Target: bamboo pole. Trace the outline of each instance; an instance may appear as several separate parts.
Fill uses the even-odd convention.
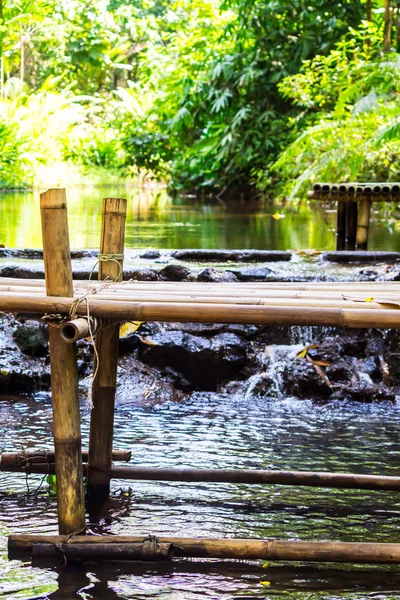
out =
[[[400,328],[400,311],[385,309],[380,310],[308,307],[227,305],[193,303],[131,302],[122,301],[114,302],[95,298],[90,300],[90,312],[92,316],[115,320],[120,322],[133,320],[146,321],[217,323],[232,323],[255,324],[336,326],[355,328]],[[68,314],[75,303],[71,298],[25,296],[18,298],[8,294],[0,294],[0,311],[16,314]],[[87,303],[82,301],[76,308],[76,315],[87,315]]]
[[[368,239],[370,218],[370,214],[371,210],[372,202],[371,198],[366,197],[360,202],[359,209],[357,228],[356,241],[357,249],[367,250],[368,244]]]
[[[209,482],[256,485],[274,485],[333,488],[338,489],[351,489],[377,491],[400,491],[400,477],[360,474],[299,471],[259,470],[237,469],[204,469],[170,468],[137,467],[129,465],[113,465],[108,472],[111,479],[124,480],[157,481],[201,482],[205,483]],[[45,464],[39,457],[37,461],[31,461],[28,468],[20,462],[10,460],[5,463],[0,462],[0,471],[9,472],[28,472],[36,474],[54,473],[54,463]],[[84,475],[86,475],[86,466],[84,463],[83,468]]]
[[[162,544],[174,544],[174,557],[191,558],[209,558],[228,559],[294,561],[343,562],[355,563],[400,564],[400,544],[386,543],[317,542],[313,541],[293,541],[258,539],[249,539],[162,537],[156,537],[157,543]],[[148,539],[144,536],[75,536],[68,539],[64,536],[22,535],[11,535],[8,540],[8,550],[10,558],[26,555],[32,555],[33,544],[48,544],[54,548],[72,545],[102,545],[109,544],[118,545],[143,543]]]
[[[95,560],[150,561],[170,561],[174,556],[175,547],[169,543],[158,543],[152,539],[148,539],[138,543],[122,544],[69,544],[67,543],[58,548],[53,544],[33,544],[32,549],[32,557],[36,559],[51,558],[61,560],[64,564],[65,558],[68,560]]]
[[[54,464],[55,460],[55,455],[54,450],[34,450],[36,451],[13,452],[4,452],[1,454],[0,465],[0,471],[7,471],[9,466],[16,471],[24,470],[36,464],[42,465],[46,468],[47,464]],[[129,462],[131,458],[131,451],[115,449],[112,450],[112,461],[118,461]],[[87,462],[88,456],[88,450],[82,450],[82,459],[83,463]]]
[[[145,281],[135,281],[113,282],[108,283],[105,290],[132,290],[136,291],[145,290],[190,290],[194,289],[199,291],[216,290],[220,289],[227,290],[243,290],[247,289],[256,290],[265,289],[269,290],[278,289],[295,289],[299,291],[308,291],[330,289],[355,288],[378,288],[383,287],[400,288],[400,281],[340,281],[321,281],[299,282],[294,281],[270,282],[223,282],[207,283],[201,282]],[[43,289],[46,284],[41,280],[36,280],[5,278],[0,278],[0,290],[7,291],[7,287],[19,286],[29,288],[33,287]],[[81,294],[104,287],[104,283],[96,281],[74,280],[75,292]]]
[[[94,511],[90,514],[95,517],[96,510],[95,506],[101,506],[109,494],[110,481],[108,472],[112,463],[112,450],[117,369],[119,338],[119,323],[104,329],[100,329],[95,337],[96,350],[92,391],[92,409],[91,413],[88,470],[88,498]],[[99,280],[110,279],[114,281],[121,281],[123,272],[123,259],[127,200],[119,198],[105,198],[103,202],[102,225],[100,245],[100,257],[106,255],[110,256],[108,261],[99,260]]]
[[[346,209],[346,205],[343,201],[338,201],[337,206],[337,219],[336,242],[336,250],[341,251],[346,249],[346,232],[347,226]]]
[[[83,488],[78,380],[75,346],[66,343],[62,340],[59,328],[50,326],[49,333],[54,440],[55,452],[58,517],[59,532],[65,535],[85,529],[85,512]],[[73,297],[72,273],[68,229],[66,195],[64,189],[51,189],[40,195],[40,203],[42,227],[44,261],[46,284],[46,293],[50,296]]]
[[[354,251],[356,248],[357,221],[358,219],[358,203],[352,202],[354,203],[348,203],[345,205],[346,213],[346,250],[350,251]]]
[[[85,302],[98,299],[113,302],[191,302],[223,304],[256,304],[271,303],[274,299],[276,304],[286,301],[295,300],[304,300],[311,301],[315,300],[317,306],[319,300],[327,302],[340,301],[350,302],[355,300],[360,301],[368,300],[373,307],[373,299],[377,302],[391,301],[398,304],[400,288],[377,288],[369,288],[333,290],[317,290],[313,292],[302,292],[295,289],[281,290],[241,290],[237,292],[233,290],[228,293],[224,290],[219,290],[207,292],[201,291],[181,291],[175,292],[171,290],[163,291],[159,290],[134,292],[127,290],[98,291],[98,293],[85,295]],[[91,326],[81,320],[71,321],[71,330],[65,333],[66,338],[71,339],[76,335],[94,333],[101,323],[96,322],[96,318],[90,318]],[[29,294],[29,297],[43,298],[46,294],[41,290],[32,292],[32,288],[16,290],[5,292],[17,299],[23,294]],[[75,293],[74,298],[79,299],[81,295]],[[0,291],[0,296],[4,292]]]

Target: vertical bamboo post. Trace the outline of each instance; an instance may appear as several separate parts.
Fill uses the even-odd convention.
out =
[[[98,331],[95,337],[95,342],[98,355],[94,367],[95,376],[92,388],[92,399],[93,405],[91,415],[88,466],[88,496],[92,510],[92,516],[97,511],[96,507],[100,508],[109,495],[110,477],[109,471],[112,463],[112,452],[116,382],[119,338],[119,324]],[[127,199],[117,198],[105,198],[103,202],[102,224],[99,263],[99,279],[110,279],[116,281],[122,280],[124,241]]]
[[[368,246],[368,239],[371,207],[372,203],[371,198],[367,197],[360,201],[358,216],[356,241],[357,249],[363,250],[367,250]]]
[[[337,201],[337,220],[336,243],[336,251],[342,251],[346,249],[346,201]]]
[[[358,203],[354,201],[348,201],[346,207],[346,250],[354,251],[356,248],[357,220],[358,210]]]
[[[60,328],[49,326],[49,333],[52,401],[57,495],[59,532],[65,534],[83,530],[85,526],[85,513],[82,468],[79,401],[78,390],[78,380],[75,345],[66,343],[61,339]],[[64,189],[51,189],[40,196],[46,293],[50,296],[73,297],[73,285],[67,215],[66,193]]]

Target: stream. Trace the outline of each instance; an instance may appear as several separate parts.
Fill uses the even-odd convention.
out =
[[[154,467],[233,468],[337,471],[400,476],[399,401],[363,402],[258,395],[255,380],[250,377],[247,386],[229,392],[195,391],[172,400],[132,392],[125,386],[116,406],[114,448],[132,450],[132,464]],[[7,559],[7,536],[13,533],[57,533],[55,498],[42,476],[0,473],[0,599],[135,599],[156,598],[160,600],[246,599],[335,600],[340,598],[386,600],[400,598],[400,567],[249,561],[174,561],[168,565],[107,563],[62,567],[48,566],[40,568],[28,562]],[[121,481],[112,481],[112,497],[102,522],[88,526],[93,533],[202,537],[275,538],[290,540],[310,540],[400,542],[400,501],[397,493],[311,488],[305,487]],[[303,203],[296,207],[276,205],[249,209],[245,204],[236,212],[219,203],[186,199],[170,200],[163,191],[140,198],[132,193],[128,198],[127,247],[132,248],[245,248],[276,249],[315,248],[327,250],[334,247],[334,211]],[[50,448],[52,437],[51,399],[49,391],[20,394],[3,393],[0,397],[0,451],[11,451]],[[35,194],[11,194],[0,197],[0,242],[8,247],[41,247],[40,222]],[[105,194],[97,190],[73,191],[69,208],[72,248],[97,248],[100,222],[99,199]],[[389,215],[376,214],[372,226],[371,249],[400,250],[400,232]],[[89,411],[85,387],[81,392],[83,446],[88,446]],[[276,373],[293,348],[293,340],[275,343]],[[293,260],[285,269],[320,271],[320,262]],[[310,341],[308,329],[293,328],[299,349]],[[348,267],[347,274],[356,277],[361,267]]]

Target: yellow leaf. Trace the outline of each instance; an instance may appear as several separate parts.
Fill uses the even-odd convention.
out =
[[[132,322],[127,322],[122,324],[120,328],[120,338],[125,338],[129,336],[131,334],[137,331],[139,328],[144,322],[142,321],[130,321]]]
[[[374,297],[369,297],[367,298],[366,298],[365,302],[369,303],[370,302],[374,301]]]
[[[263,564],[262,567],[265,568],[269,567],[269,563],[267,562]]]
[[[1,368],[0,373],[2,376],[6,376],[9,375],[9,371],[7,369],[3,368]]]
[[[304,358],[306,357],[309,350],[312,349],[318,348],[318,344],[312,344],[307,346],[297,353],[297,358]]]
[[[266,586],[272,585],[271,584],[271,582],[269,581],[260,581],[260,584]]]
[[[276,212],[276,213],[273,214],[272,217],[277,220],[285,218],[286,215],[285,214],[281,214]]]

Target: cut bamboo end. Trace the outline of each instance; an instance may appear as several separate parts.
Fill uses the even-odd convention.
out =
[[[95,334],[101,325],[100,320],[93,317],[82,317],[63,323],[60,328],[61,336],[63,340],[69,344],[71,344],[79,340],[84,339]]]

